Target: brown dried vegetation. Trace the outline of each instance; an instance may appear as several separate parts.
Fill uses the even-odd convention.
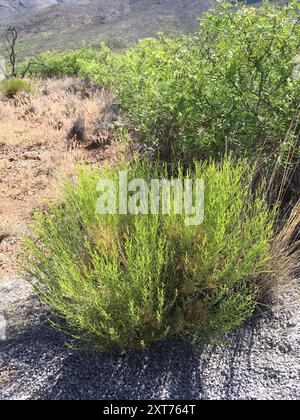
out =
[[[14,99],[0,98],[0,231],[0,275],[12,269],[20,238],[30,222],[34,209],[42,206],[45,200],[57,199],[57,192],[64,179],[74,177],[76,165],[80,162],[86,162],[94,164],[108,160],[113,163],[119,160],[120,155],[118,147],[115,143],[99,147],[89,151],[75,143],[71,147],[67,147],[68,134],[79,118],[84,120],[85,129],[84,133],[86,141],[95,141],[95,129],[104,108],[110,104],[112,99],[104,90],[94,88],[82,80],[71,78],[60,80],[38,80],[32,81],[33,90],[31,94],[25,93],[19,93]]]

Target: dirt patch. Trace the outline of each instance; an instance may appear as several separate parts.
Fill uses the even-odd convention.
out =
[[[119,147],[116,143],[100,145],[94,149],[88,151],[85,147],[90,140],[94,140],[94,129],[102,112],[112,99],[102,90],[95,89],[87,85],[84,81],[70,78],[63,80],[33,81],[33,95],[21,94],[12,100],[0,99],[0,253],[0,276],[13,270],[15,265],[16,255],[21,237],[26,230],[36,208],[40,208],[46,200],[55,200],[61,185],[65,179],[74,177],[78,163],[87,163],[98,165],[105,161],[113,163],[118,161],[120,157]],[[87,144],[76,144],[71,151],[66,143],[67,135],[72,125],[78,116],[83,117],[86,128],[86,138]]]

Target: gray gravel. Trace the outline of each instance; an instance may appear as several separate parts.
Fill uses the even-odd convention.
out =
[[[137,399],[265,399],[284,399],[295,400],[300,398],[300,284],[295,282],[280,293],[280,297],[270,313],[244,326],[231,336],[226,346],[220,347],[208,346],[200,352],[179,340],[173,340],[153,346],[148,353],[126,354],[117,357],[100,354],[93,354],[70,350],[64,344],[65,337],[49,328],[46,315],[33,295],[32,289],[24,280],[14,277],[6,277],[0,281],[0,336],[2,327],[2,341],[0,337],[0,397],[3,399]]]

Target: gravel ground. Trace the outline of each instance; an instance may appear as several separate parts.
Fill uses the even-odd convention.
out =
[[[148,353],[126,354],[116,357],[100,354],[84,353],[68,349],[61,334],[49,328],[46,315],[33,295],[32,289],[24,280],[9,275],[0,281],[0,398],[5,400],[10,399],[99,399],[247,399],[284,399],[295,400],[300,398],[300,284],[291,285],[280,293],[280,297],[271,312],[242,327],[231,336],[227,345],[222,347],[208,346],[200,352],[179,340],[171,340],[162,344],[155,345]]]

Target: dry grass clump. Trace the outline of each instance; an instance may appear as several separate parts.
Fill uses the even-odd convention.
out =
[[[74,122],[67,134],[66,140],[67,142],[67,147],[68,149],[72,148],[70,147],[72,142],[79,143],[83,144],[86,140],[87,139],[86,135],[86,131],[85,120],[82,116],[79,116]]]
[[[290,214],[286,218],[279,229],[273,240],[270,254],[271,257],[268,263],[268,269],[263,274],[265,285],[269,294],[270,291],[276,292],[281,285],[290,281],[294,278],[299,266],[300,256],[300,240],[299,236],[300,220],[300,199],[293,208]]]

